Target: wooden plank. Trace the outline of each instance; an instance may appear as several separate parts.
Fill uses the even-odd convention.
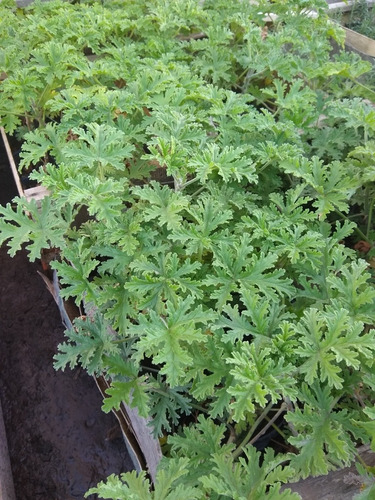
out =
[[[362,481],[353,463],[352,466],[330,472],[327,476],[311,477],[304,480],[284,486],[283,489],[290,488],[292,491],[300,494],[303,500],[352,500],[354,496],[361,491]],[[358,451],[362,459],[368,466],[375,466],[375,453],[370,450],[368,446],[362,446]]]
[[[372,57],[375,57],[375,40],[372,39],[366,36],[344,27],[346,34],[345,44],[351,48],[352,48],[364,55]]]
[[[120,425],[128,451],[133,461],[135,468],[138,472],[143,469],[148,473],[152,482],[154,482],[156,477],[157,467],[162,457],[159,441],[152,436],[152,428],[149,426],[150,420],[139,415],[137,408],[132,408],[123,402],[118,410],[112,410],[116,417]],[[107,380],[102,376],[95,379],[103,398],[108,397],[105,392],[110,386]]]
[[[27,201],[34,199],[37,201],[42,200],[46,196],[50,194],[48,190],[44,187],[39,185],[35,187],[26,189],[24,190],[21,183],[19,174],[17,169],[9,142],[5,131],[3,127],[0,127],[1,134],[4,144],[11,169],[18,193],[20,197],[25,197]]]
[[[3,419],[1,404],[0,401],[0,500],[16,500],[9,456],[8,450],[7,441]]]
[[[118,410],[112,410],[118,421],[130,456],[137,471],[145,470],[153,483],[155,479],[157,467],[162,457],[161,447],[159,441],[153,435],[150,425],[150,420],[140,416],[136,408],[133,408],[123,402]],[[59,309],[64,325],[69,329],[73,328],[72,322],[78,315],[77,313],[69,314],[65,304],[60,295],[60,287],[55,269],[53,272],[53,281],[41,273],[40,274],[53,297]],[[108,397],[106,391],[110,386],[105,376],[93,377],[103,398]],[[88,319],[95,317],[97,309],[94,304],[85,302],[84,303],[85,312]],[[112,330],[114,336],[116,332]]]
[[[358,3],[357,0],[351,0],[344,2],[337,2],[328,0],[328,7],[331,12],[339,11],[340,12],[348,12],[352,10],[354,6]],[[366,3],[369,7],[375,4],[375,0],[367,0]]]
[[[20,181],[20,178],[18,172],[9,143],[4,129],[1,125],[0,130],[1,134],[5,147],[7,153],[8,159],[12,172],[17,189],[18,192],[20,197],[24,197],[24,191]]]
[[[24,195],[27,201],[31,201],[31,199],[35,199],[37,201],[42,200],[42,199],[50,194],[48,190],[44,187],[39,185],[38,186],[24,190]]]

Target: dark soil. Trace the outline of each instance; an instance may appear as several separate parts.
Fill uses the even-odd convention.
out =
[[[17,500],[62,500],[83,499],[85,492],[112,473],[125,472],[133,468],[114,415],[101,412],[102,400],[94,380],[80,369],[55,372],[53,368],[53,357],[57,350],[57,345],[64,340],[64,330],[57,307],[36,270],[41,270],[40,263],[29,263],[25,252],[19,252],[13,259],[8,256],[5,248],[0,248],[0,394],[4,417]],[[3,204],[14,194],[11,184],[5,181],[0,167],[0,198]],[[0,150],[0,160],[4,158]]]
[[[60,500],[81,499],[88,488],[96,484],[110,474],[124,472],[133,468],[113,414],[106,415],[101,410],[101,397],[94,380],[81,370],[55,372],[53,368],[53,358],[58,343],[63,341],[63,329],[57,307],[37,272],[39,265],[29,263],[23,252],[11,259],[2,247],[0,256],[0,391],[17,498],[19,500]]]
[[[0,393],[7,435],[17,500],[61,500],[82,499],[86,491],[110,474],[128,471],[132,466],[114,416],[101,411],[101,397],[93,379],[82,370],[55,372],[53,368],[53,358],[58,343],[63,341],[63,329],[57,307],[37,272],[39,265],[29,263],[23,252],[11,260],[3,247],[0,251]]]

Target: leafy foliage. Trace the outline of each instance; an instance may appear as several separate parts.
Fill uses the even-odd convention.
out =
[[[47,188],[50,194],[39,204],[18,198],[0,210],[0,243],[7,242],[11,256],[24,246],[34,261],[44,248],[60,248],[60,258],[52,263],[62,286],[60,295],[95,306],[96,317],[75,320],[55,358],[56,369],[81,365],[91,374],[106,376],[110,386],[102,410],[111,411],[125,401],[149,419],[156,437],[169,436],[154,488],[144,473],[113,476],[90,491],[104,498],[165,499],[293,499],[299,497],[280,486],[291,479],[324,473],[353,461],[356,443],[374,442],[374,348],[375,294],[371,264],[375,234],[373,229],[375,116],[358,78],[370,68],[356,56],[341,52],[331,56],[331,39],[343,43],[343,32],[327,19],[324,0],[243,2],[219,0],[96,1],[37,3],[19,12],[10,0],[0,3],[0,71],[5,74],[0,86],[0,123],[23,141],[19,169]],[[275,455],[269,445],[260,456],[261,438],[273,424],[289,453]],[[371,248],[360,260],[352,248],[359,239]],[[306,9],[315,9],[317,16],[306,16]],[[368,492],[374,488],[367,477]]]

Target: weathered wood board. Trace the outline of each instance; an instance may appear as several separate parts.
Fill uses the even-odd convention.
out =
[[[344,28],[346,35],[345,44],[350,48],[354,49],[363,55],[371,57],[375,57],[375,41],[372,39],[348,28]]]
[[[150,426],[150,420],[140,416],[136,408],[133,408],[123,402],[118,410],[112,410],[118,421],[123,434],[124,440],[135,468],[137,471],[146,470],[153,482],[155,480],[157,467],[162,457],[161,447],[158,440],[153,435],[152,429]],[[60,311],[63,324],[68,328],[72,328],[72,323],[77,315],[75,312],[70,313],[60,295],[60,288],[56,271],[53,271],[53,280],[51,281],[48,277],[41,273],[39,273],[53,297]],[[93,377],[103,398],[107,397],[106,391],[109,387],[109,383],[104,376]],[[91,319],[95,316],[97,309],[94,304],[85,302],[84,304],[86,316]]]
[[[11,468],[8,450],[7,441],[3,419],[1,404],[0,401],[0,500],[16,500],[14,488]]]
[[[355,495],[359,493],[362,483],[354,464],[352,466],[332,472],[325,476],[311,477],[289,485],[287,487],[300,494],[303,500],[352,500]],[[375,453],[370,450],[368,446],[364,446],[359,449],[361,457],[368,466],[375,466]]]

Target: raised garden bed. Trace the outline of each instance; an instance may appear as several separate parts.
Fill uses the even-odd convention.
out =
[[[329,10],[332,17],[336,20],[341,23],[345,30],[345,43],[347,50],[358,52],[362,58],[369,61],[374,67],[375,61],[375,29],[373,29],[375,18],[375,2],[368,0],[360,0],[352,2],[341,2],[329,4]]]
[[[6,130],[23,138],[21,166],[50,193],[38,203],[20,198],[15,207],[0,208],[0,239],[7,242],[13,255],[24,243],[33,261],[48,247],[54,254],[46,281],[58,303],[69,297],[84,309],[69,328],[55,358],[55,368],[80,366],[105,383],[104,411],[121,411],[122,405],[136,406],[163,445],[164,465],[155,476],[149,465],[139,462],[142,472],[111,478],[92,492],[107,498],[126,497],[138,490],[157,499],[167,481],[164,497],[171,498],[297,498],[297,494],[280,490],[281,484],[343,468],[359,458],[357,447],[373,440],[374,396],[373,366],[375,305],[371,259],[374,253],[373,211],[375,199],[372,159],[375,122],[359,78],[370,67],[353,54],[331,52],[331,37],[343,43],[343,33],[329,21],[322,3],[278,2],[256,4],[206,1],[202,2],[135,2],[86,5],[61,3],[35,4],[24,16],[8,15],[4,41],[6,78],[0,88],[0,109]],[[24,33],[19,60],[11,48],[12,32]],[[366,495],[374,492],[371,468],[361,469]],[[30,22],[36,28],[31,39],[27,35]],[[66,30],[66,17],[76,29]],[[167,174],[160,180],[156,170]]]

